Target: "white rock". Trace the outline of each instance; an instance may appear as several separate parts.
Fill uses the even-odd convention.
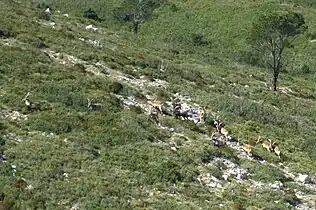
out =
[[[56,23],[54,22],[52,22],[48,24],[53,28],[54,29],[55,29]]]
[[[68,14],[64,14],[62,15],[68,18],[70,16]]]
[[[277,181],[275,183],[271,184],[271,188],[273,189],[280,190],[282,189],[283,185],[281,182]]]
[[[73,205],[70,209],[71,210],[79,210],[79,204],[77,203]]]
[[[25,188],[28,190],[31,190],[35,188],[31,185],[29,185]]]
[[[308,180],[309,176],[305,174],[299,174],[297,178],[294,180],[298,182],[304,183],[308,182]]]
[[[173,151],[177,151],[177,148],[175,147],[171,147],[169,148]]]
[[[224,180],[228,180],[229,175],[227,174],[226,174],[222,175],[222,176]]]
[[[48,8],[44,11],[47,13],[51,13],[50,8]]]
[[[88,29],[86,30],[91,29],[94,27],[92,25],[89,25],[84,28]]]
[[[92,26],[94,25],[89,25],[85,27],[87,31],[88,30],[91,29],[95,31],[99,29],[95,27]]]

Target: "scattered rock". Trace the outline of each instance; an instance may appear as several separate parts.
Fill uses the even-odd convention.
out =
[[[26,190],[33,190],[35,188],[31,185],[28,185],[26,188]]]
[[[252,188],[256,188],[261,189],[265,186],[265,184],[261,182],[253,180],[251,180],[252,184]]]
[[[87,42],[92,45],[99,48],[102,48],[103,46],[100,42],[100,40],[96,41],[98,40],[90,40],[90,38]]]
[[[99,29],[95,27],[92,26],[94,25],[89,25],[85,27],[86,30],[90,30],[91,28],[91,30],[96,31]]]
[[[56,23],[54,22],[50,22],[49,25],[54,29],[55,29]]]
[[[208,173],[204,173],[200,174],[197,178],[197,180],[201,183],[199,184],[204,185],[211,188],[223,188],[222,182],[218,179],[216,177],[212,176]]]
[[[306,195],[300,191],[297,191],[295,194],[295,195],[300,201],[300,203],[295,206],[297,208],[295,209],[304,210],[315,210],[316,208],[316,196],[314,195]]]
[[[18,168],[14,165],[11,165],[12,170],[12,174],[15,178],[17,170],[16,168]]]
[[[51,14],[51,9],[49,7],[44,11],[47,13]]]
[[[271,185],[271,189],[280,190],[283,188],[283,183],[279,182],[281,181],[277,181],[272,184]]]
[[[27,120],[27,115],[22,114],[17,111],[11,111],[3,109],[1,110],[0,108],[0,118],[12,120],[22,121],[20,120]]]
[[[18,134],[12,133],[8,133],[4,135],[3,136],[3,137],[9,140],[15,141],[17,142],[21,142],[24,140],[17,135]]]
[[[73,205],[70,209],[71,210],[79,210],[79,204],[77,203]]]
[[[223,179],[225,180],[229,177],[235,177],[236,180],[240,182],[241,182],[249,178],[251,174],[245,169],[240,168],[234,163],[229,160],[222,158],[214,158],[209,164],[213,165],[217,165],[219,168],[223,173]]]
[[[311,181],[309,175],[305,174],[300,174],[299,172],[298,177],[295,178],[295,181],[300,182],[306,184],[304,183],[309,183]]]

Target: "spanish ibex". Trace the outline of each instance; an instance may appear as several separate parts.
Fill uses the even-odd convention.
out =
[[[204,123],[206,119],[206,110],[204,106],[203,106],[199,108],[199,122]]]
[[[149,116],[150,119],[154,120],[157,125],[159,125],[160,124],[159,119],[159,112],[156,108],[152,107],[151,108]]]
[[[168,63],[165,64],[163,60],[162,61],[160,66],[159,69],[161,72],[165,72],[166,71],[168,67]]]
[[[223,135],[224,135],[226,139],[229,138],[229,134],[228,130],[226,130],[223,126],[223,122],[218,119],[218,116],[216,120],[215,118],[214,125],[217,131],[218,132]]]
[[[164,102],[159,100],[148,100],[147,103],[150,104],[150,105],[158,110],[160,114],[163,114],[163,106]]]
[[[104,105],[100,103],[96,103],[92,102],[88,97],[87,100],[88,102],[87,107],[89,110],[90,111],[99,111],[104,109]]]
[[[39,103],[37,102],[33,102],[29,100],[30,92],[28,92],[24,98],[22,100],[25,104],[29,112],[30,111],[41,111],[41,108]]]
[[[261,143],[264,148],[268,150],[268,152],[272,152],[273,150],[272,145],[272,141],[270,139],[266,140],[264,140],[260,137],[262,136],[259,136],[257,141],[256,144]]]
[[[224,136],[222,135],[217,132],[216,133],[212,133],[211,138],[211,140],[215,146],[224,146],[226,143],[226,138],[222,137]]]
[[[179,103],[174,103],[173,106],[173,113],[177,118],[181,117],[185,120],[188,120],[189,114],[188,114],[190,110],[182,111],[182,105]]]
[[[248,144],[244,144],[243,143],[242,148],[250,157],[252,154],[252,146]]]
[[[279,158],[280,159],[281,159],[281,155],[282,155],[280,148],[276,145],[276,142],[273,142],[272,144],[272,148],[274,152]]]

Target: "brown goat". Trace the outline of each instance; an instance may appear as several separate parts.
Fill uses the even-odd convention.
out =
[[[264,140],[260,137],[262,136],[259,136],[257,141],[256,144],[261,143],[263,147],[269,151],[270,152],[274,151],[273,150],[272,145],[272,141],[270,139],[266,140]]]

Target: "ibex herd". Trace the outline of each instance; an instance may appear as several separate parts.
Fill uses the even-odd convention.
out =
[[[269,140],[264,140],[259,136],[257,141],[256,144],[261,143],[261,144],[264,148],[268,150],[268,152],[274,152],[279,158],[280,160],[281,156],[281,152],[279,148],[276,144],[276,142],[275,140],[272,144],[272,140],[268,139]]]
[[[172,108],[171,112],[167,111],[164,107],[165,102],[158,100],[148,100],[147,103],[152,106],[151,111],[150,109],[149,117],[154,120],[158,125],[159,123],[159,114],[161,115],[165,115],[174,116],[179,119],[180,118],[184,120],[189,120],[189,118],[195,116],[193,115],[198,115],[198,119],[194,123],[196,126],[198,123],[202,123],[204,122],[206,118],[206,114],[205,107],[203,107],[199,108],[198,112],[196,113],[190,108],[184,109],[181,103],[177,102],[172,98],[171,99]]]
[[[172,108],[171,113],[164,108],[164,102],[159,100],[147,100],[147,103],[151,105],[150,113],[149,114],[149,118],[153,120],[157,125],[160,125],[159,115],[165,115],[174,116],[179,119],[180,118],[184,120],[189,120],[189,118],[193,119],[195,126],[196,126],[200,123],[205,123],[207,114],[204,106],[200,107],[199,109],[194,111],[191,107],[184,108],[182,103],[176,101],[175,99],[171,98],[171,102]],[[219,116],[214,116],[214,121],[212,125],[217,132],[212,134],[211,139],[216,146],[224,145],[226,141],[231,139],[228,130],[224,128],[223,121],[219,120]],[[264,140],[259,136],[256,144],[260,144],[269,152],[273,152],[281,159],[282,154],[280,149],[276,142],[270,139]],[[36,111],[41,111],[41,107],[40,103],[29,100],[30,93],[29,91],[22,100],[25,103],[27,110],[31,112]],[[105,108],[103,104],[94,102],[87,98],[87,107],[89,111],[100,111]],[[242,144],[241,148],[246,152],[249,156],[252,155],[252,146],[248,144]]]
[[[172,111],[172,115],[179,119],[187,120],[194,115],[198,115],[197,119],[195,122],[195,126],[199,123],[205,123],[207,114],[204,106],[200,107],[195,113],[191,107],[183,108],[182,103],[178,102],[171,97]],[[211,134],[211,139],[215,146],[220,146],[225,145],[226,141],[233,139],[229,134],[228,130],[224,128],[224,124],[219,118],[219,116],[213,115],[214,119],[212,126],[215,128],[216,132]],[[163,101],[155,100],[149,100],[146,102],[152,106],[150,112],[149,117],[154,120],[156,124],[160,125],[159,114],[162,115],[168,113],[164,108],[164,104]],[[257,140],[256,144],[261,143],[264,148],[269,152],[274,152],[281,160],[281,152],[279,148],[276,143],[269,139],[268,140],[264,140],[259,136],[258,140]],[[253,156],[253,150],[251,145],[245,143],[241,145],[241,149],[245,151],[249,156]]]
[[[261,136],[259,136],[257,142],[256,140],[256,144],[259,144],[259,142],[262,146],[264,148],[269,152],[274,152],[278,157],[281,161],[281,156],[282,154],[280,148],[277,146],[276,141],[274,142],[273,143],[271,139],[265,140],[262,139]],[[244,144],[243,143],[242,148],[249,156],[252,155],[252,146],[248,144]]]

